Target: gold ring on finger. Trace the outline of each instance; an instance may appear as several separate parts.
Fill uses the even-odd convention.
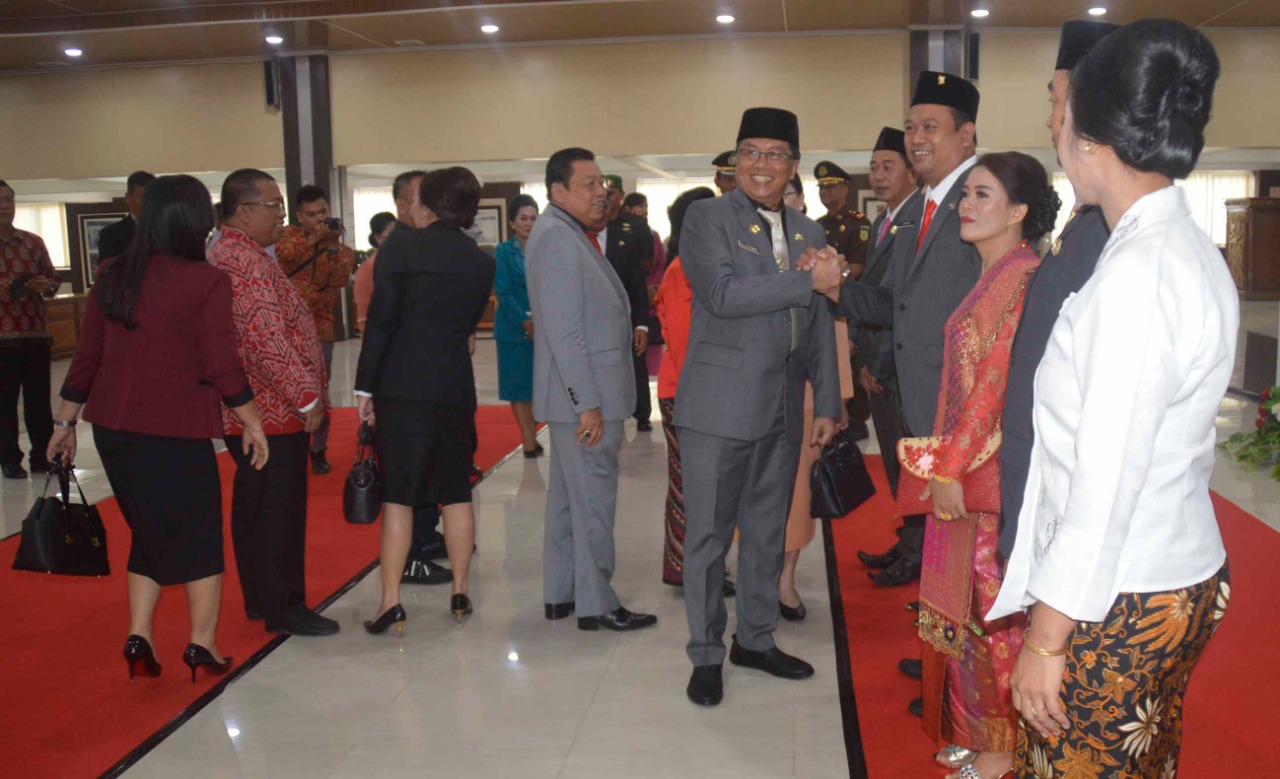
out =
[[[1035,716],[1038,714],[1038,710],[1034,707],[1031,707],[1029,710],[1030,715]]]

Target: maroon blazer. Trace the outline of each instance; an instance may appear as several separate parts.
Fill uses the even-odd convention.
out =
[[[230,277],[207,263],[159,254],[150,260],[133,313],[134,329],[107,319],[94,287],[88,299],[79,344],[60,393],[68,401],[84,404],[84,420],[113,430],[182,438],[223,438],[219,399],[234,408],[254,398],[236,348]]]

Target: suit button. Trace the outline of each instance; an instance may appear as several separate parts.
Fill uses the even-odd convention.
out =
[[[899,350],[903,350],[903,344],[900,342],[896,344],[896,348]]]
[[[900,312],[901,311],[905,311],[908,307],[904,304],[906,303],[901,303],[899,307]]]

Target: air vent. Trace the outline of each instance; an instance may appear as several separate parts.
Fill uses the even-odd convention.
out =
[[[63,61],[38,61],[36,64],[41,67],[52,68],[64,68],[71,67],[71,63]]]
[[[424,41],[416,39],[403,39],[394,41],[395,45],[404,47],[423,46],[425,45]]]

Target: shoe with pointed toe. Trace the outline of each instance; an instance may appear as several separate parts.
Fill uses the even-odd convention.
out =
[[[922,717],[924,708],[923,705],[923,698],[915,698],[909,702],[907,707],[909,712],[916,717]]]
[[[310,455],[312,471],[315,475],[323,475],[328,474],[331,470],[331,466],[327,460],[326,451],[312,451]]]
[[[907,603],[905,607],[906,610],[918,613],[920,610],[920,600],[916,600]]]
[[[462,593],[452,594],[450,605],[450,610],[460,625],[463,621],[465,617],[471,615],[474,610],[473,605],[467,594]]]
[[[186,647],[183,656],[183,662],[191,671],[192,684],[196,683],[197,668],[206,667],[211,675],[221,676],[225,674],[231,669],[233,662],[232,658],[224,657],[220,663],[207,648],[190,642]]]
[[[902,554],[900,545],[896,544],[885,552],[880,554],[873,554],[862,551],[857,551],[857,556],[862,563],[869,568],[878,569],[883,569],[893,564]]]
[[[365,621],[363,625],[369,634],[377,635],[386,632],[393,624],[396,629],[397,635],[403,635],[404,624],[407,619],[407,615],[401,604],[396,604],[371,621]]]
[[[898,663],[898,669],[901,673],[909,678],[920,680],[922,677],[922,661],[918,659],[905,658]]]
[[[798,606],[793,608],[779,601],[779,612],[783,619],[790,622],[796,622],[803,621],[807,615],[807,610],[802,601]]]
[[[735,635],[729,653],[729,659],[732,664],[763,671],[775,677],[792,680],[798,680],[812,677],[815,669],[808,663],[796,657],[787,654],[776,647],[761,651],[747,650],[738,643]]]
[[[888,567],[880,571],[868,573],[869,578],[875,583],[884,587],[893,587],[905,585],[920,580],[921,562],[919,558],[904,553],[901,557]]]
[[[612,612],[597,616],[577,618],[579,630],[594,631],[602,628],[618,632],[626,632],[645,628],[655,625],[658,621],[655,615],[631,612],[624,607],[620,607]]]
[[[688,699],[697,705],[710,707],[720,704],[723,698],[722,664],[715,664],[695,667],[691,675],[686,691]]]
[[[575,611],[575,602],[568,602],[552,604],[548,603],[543,606],[546,620],[558,620],[566,618]]]
[[[158,677],[162,669],[155,657],[152,647],[146,639],[135,634],[130,634],[127,639],[124,647],[123,654],[128,664],[130,681],[134,681],[136,665],[141,663],[147,676]]]

